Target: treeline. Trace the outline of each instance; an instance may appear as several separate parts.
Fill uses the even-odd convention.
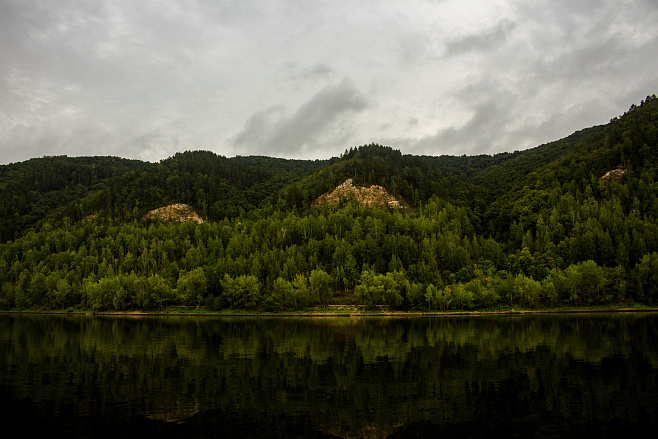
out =
[[[326,208],[305,216],[270,210],[259,211],[260,219],[243,218],[212,223],[124,223],[100,219],[71,226],[28,233],[23,239],[3,245],[0,261],[0,304],[4,309],[29,308],[157,309],[168,305],[205,306],[211,309],[296,309],[331,303],[382,305],[404,310],[444,309],[471,309],[501,305],[533,307],[551,305],[605,304],[637,301],[652,304],[658,296],[658,259],[656,241],[637,241],[645,247],[637,249],[631,244],[626,251],[612,251],[610,258],[597,262],[592,259],[580,260],[584,247],[579,239],[566,238],[554,245],[550,225],[545,228],[549,241],[539,250],[543,238],[527,231],[522,237],[521,247],[511,252],[506,244],[476,234],[464,209],[434,199],[419,211],[366,208],[352,203],[338,213]],[[625,250],[621,240],[618,250]]]

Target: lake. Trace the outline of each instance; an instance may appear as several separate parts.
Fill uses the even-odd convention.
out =
[[[159,317],[124,317],[0,314],[0,417],[4,437],[155,437],[460,437],[652,437],[658,426],[658,314],[635,313],[413,318],[351,317],[319,318]]]

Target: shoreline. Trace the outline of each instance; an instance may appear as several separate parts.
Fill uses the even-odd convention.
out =
[[[377,317],[417,318],[436,317],[467,317],[541,315],[570,314],[603,314],[626,313],[658,313],[658,308],[653,307],[643,308],[625,308],[601,309],[560,309],[526,310],[476,311],[458,311],[416,312],[412,311],[390,312],[301,312],[297,313],[283,312],[279,313],[271,312],[174,312],[160,311],[156,312],[146,311],[107,311],[95,312],[91,311],[17,310],[0,311],[0,314],[64,315],[87,316],[140,317],[248,317],[271,318],[283,317],[288,318],[295,317],[314,318],[335,318],[339,317],[348,318]]]

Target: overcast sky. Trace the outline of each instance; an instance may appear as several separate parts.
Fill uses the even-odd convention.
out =
[[[462,155],[519,150],[562,138],[577,130],[607,122],[658,89],[658,0],[395,0],[195,0],[0,0],[0,164],[46,155],[112,155],[158,162],[178,151],[205,149],[224,155],[262,155],[290,158],[330,158],[353,146],[376,142],[413,154]]]

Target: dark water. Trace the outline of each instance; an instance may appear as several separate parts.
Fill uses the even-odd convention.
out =
[[[655,437],[658,425],[658,314],[616,315],[396,319],[376,318],[295,319],[229,318],[122,318],[74,316],[0,315],[0,419],[3,437],[394,437]]]

